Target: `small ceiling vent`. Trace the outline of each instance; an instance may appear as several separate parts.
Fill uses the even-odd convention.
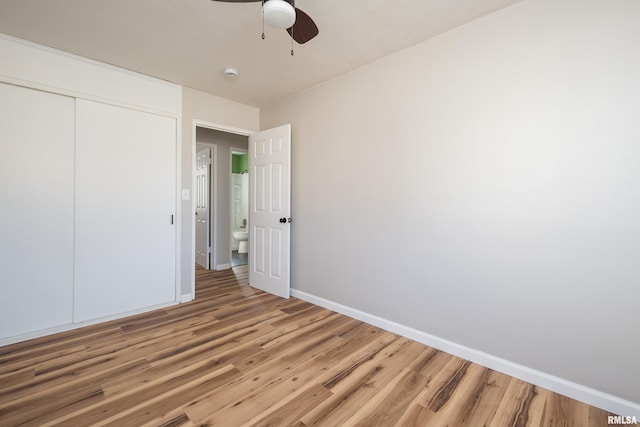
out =
[[[238,70],[234,68],[226,68],[224,71],[225,78],[226,77],[233,78],[238,77]]]

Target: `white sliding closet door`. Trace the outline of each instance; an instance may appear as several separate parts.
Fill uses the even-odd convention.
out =
[[[74,151],[74,119],[75,99],[63,96],[0,83],[0,294],[0,339],[72,323],[73,271]]]
[[[74,321],[78,322],[130,312],[176,300],[175,257],[176,231],[175,225],[176,187],[176,119],[78,99],[76,117],[76,205]]]

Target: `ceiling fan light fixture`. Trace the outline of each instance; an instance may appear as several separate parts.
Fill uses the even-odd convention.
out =
[[[269,0],[263,3],[263,8],[264,20],[269,26],[280,29],[286,29],[291,27],[295,23],[296,17],[296,13],[294,7],[288,2],[284,0]]]

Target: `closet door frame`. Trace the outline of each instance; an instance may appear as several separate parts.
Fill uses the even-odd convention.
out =
[[[173,300],[160,306],[172,305],[180,302],[181,288],[181,231],[182,209],[180,185],[181,170],[182,96],[182,86],[117,67],[47,47],[6,35],[0,34],[0,54],[5,60],[0,62],[0,83],[16,86],[68,97],[77,100],[87,100],[170,118],[175,121],[175,191],[174,198],[175,256],[172,263],[175,267]],[[148,307],[85,322],[73,323],[73,314],[70,310],[71,320],[65,318],[65,324],[42,329],[32,328],[27,332],[6,338],[0,335],[0,346],[79,327],[94,323],[150,310],[157,307]],[[39,256],[47,256],[47,248],[42,245],[39,249]],[[73,270],[73,262],[68,269]]]

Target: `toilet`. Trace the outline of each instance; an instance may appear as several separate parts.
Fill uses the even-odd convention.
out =
[[[238,252],[239,254],[243,254],[248,253],[248,243],[249,233],[246,231],[236,231],[234,232],[233,233],[233,237],[237,240],[239,241],[239,245]]]

